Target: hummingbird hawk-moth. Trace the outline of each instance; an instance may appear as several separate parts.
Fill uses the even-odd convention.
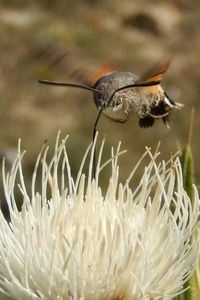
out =
[[[56,82],[45,80],[39,80],[39,83],[48,85],[72,87],[85,89],[93,92],[94,101],[99,111],[98,115],[96,119],[93,131],[93,139],[96,132],[98,122],[101,115],[102,114],[114,121],[123,123],[127,121],[132,114],[135,114],[139,119],[139,126],[145,128],[153,126],[156,119],[161,119],[168,128],[169,126],[169,122],[174,110],[176,109],[180,109],[183,105],[172,100],[163,89],[161,85],[162,79],[170,64],[170,60],[165,60],[150,71],[146,75],[139,77],[131,72],[112,71],[104,74],[97,79],[95,83],[92,86],[73,83]]]

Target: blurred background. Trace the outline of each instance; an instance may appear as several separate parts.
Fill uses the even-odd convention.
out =
[[[138,119],[134,116],[125,124],[119,124],[102,117],[99,124],[99,132],[100,140],[106,135],[107,142],[105,156],[109,157],[111,145],[117,145],[120,139],[122,143],[122,149],[127,149],[129,153],[121,158],[123,167],[121,171],[122,180],[128,175],[134,165],[144,152],[146,145],[155,149],[158,142],[161,141],[162,158],[167,159],[182,146],[186,144],[189,129],[191,108],[195,108],[194,126],[192,141],[192,146],[195,162],[196,184],[200,184],[200,67],[200,2],[196,0],[155,1],[137,0],[75,0],[33,0],[0,0],[0,36],[1,40],[0,53],[0,154],[7,157],[8,164],[11,163],[16,152],[18,138],[22,138],[22,149],[26,149],[27,153],[24,160],[24,167],[27,180],[30,180],[36,158],[46,138],[49,144],[54,143],[58,130],[62,130],[62,136],[69,134],[68,150],[72,166],[72,173],[76,175],[83,154],[92,137],[92,130],[97,114],[97,110],[93,101],[92,93],[78,89],[43,86],[36,82],[40,79],[81,83],[84,78],[95,75],[96,70],[113,67],[123,71],[130,71],[140,75],[171,53],[173,57],[172,63],[163,81],[163,86],[171,98],[184,104],[184,109],[176,112],[175,119],[171,123],[171,128],[167,129],[160,120],[150,129],[141,129],[138,125]]]

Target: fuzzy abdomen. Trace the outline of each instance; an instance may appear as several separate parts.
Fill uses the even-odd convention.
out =
[[[139,125],[142,127],[149,127],[153,125],[155,120],[161,118],[166,125],[174,108],[179,108],[180,106],[170,99],[159,84],[148,86],[130,87],[138,82],[138,78],[135,74],[128,72],[112,72],[100,78],[93,87],[99,92],[94,92],[94,100],[96,105],[99,110],[103,109],[102,113],[109,118],[117,122],[126,122],[133,113],[139,118]],[[130,86],[123,89],[116,92],[116,90],[126,86]]]

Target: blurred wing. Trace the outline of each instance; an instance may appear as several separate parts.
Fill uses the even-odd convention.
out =
[[[50,43],[44,47],[39,48],[36,52],[37,58],[41,60],[49,66],[50,70],[56,67],[60,74],[64,74],[68,79],[72,79],[85,85],[93,86],[96,81],[101,77],[106,74],[113,71],[117,71],[116,67],[110,64],[101,65],[90,62],[84,61],[79,58],[79,53],[76,53],[76,49],[71,50],[67,50],[60,44]]]
[[[91,72],[87,79],[87,84],[90,84],[88,85],[93,86],[98,79],[107,74],[111,72],[118,71],[118,68],[110,64],[103,64],[105,65],[101,65],[97,67]]]
[[[149,71],[143,76],[139,79],[139,82],[151,82],[149,81],[161,82],[163,80],[163,76],[167,70],[171,62],[171,59],[169,59],[162,61],[162,62],[153,68]]]

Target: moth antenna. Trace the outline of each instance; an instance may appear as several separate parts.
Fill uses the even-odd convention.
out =
[[[63,87],[71,87],[83,89],[88,90],[95,92],[98,92],[98,90],[89,86],[73,83],[57,82],[46,80],[39,80],[37,81],[41,84],[47,85],[51,85]]]
[[[79,88],[91,91],[96,93],[100,92],[98,90],[89,86],[77,84],[75,83],[71,83],[57,82],[46,80],[39,80],[37,81],[41,84],[47,85],[51,85],[63,87],[70,87]],[[95,136],[97,131],[97,125],[103,109],[103,107],[102,107],[98,114],[94,124],[93,130],[93,134],[92,139],[94,143]],[[93,178],[95,178],[96,170],[96,148],[95,150],[93,160],[93,167],[92,174]]]
[[[115,90],[111,96],[108,103],[109,105],[112,100],[116,92],[126,89],[128,89],[134,87],[145,87],[159,85],[160,83],[160,81],[151,81],[147,82],[140,82],[124,86],[121,87]]]

